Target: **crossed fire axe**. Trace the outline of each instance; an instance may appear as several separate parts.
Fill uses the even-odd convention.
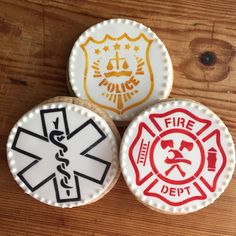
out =
[[[182,169],[179,164],[180,163],[185,163],[189,165],[191,165],[191,161],[187,159],[184,158],[181,152],[185,149],[186,149],[189,151],[191,151],[193,147],[193,144],[194,143],[183,140],[181,142],[179,149],[174,149],[174,144],[173,140],[162,140],[161,143],[161,147],[164,149],[169,148],[167,147],[172,148],[167,152],[169,153],[173,153],[175,157],[171,158],[167,157],[165,160],[165,163],[169,164],[173,164],[169,169],[165,171],[166,176],[168,176],[172,170],[176,168],[180,173],[182,176],[183,178],[186,174]]]

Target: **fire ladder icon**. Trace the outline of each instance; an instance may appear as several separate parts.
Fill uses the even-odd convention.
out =
[[[138,156],[137,163],[138,164],[143,164],[143,166],[145,166],[148,152],[150,144],[150,141],[149,141],[146,143],[144,143],[144,138],[143,140],[142,138],[141,143]]]

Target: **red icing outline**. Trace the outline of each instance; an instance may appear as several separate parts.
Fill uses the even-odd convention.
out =
[[[159,125],[155,118],[160,118],[165,117],[174,113],[180,112],[184,113],[194,119],[202,123],[206,123],[207,124],[196,133],[197,137],[198,136],[202,134],[212,123],[210,120],[203,119],[198,117],[190,112],[182,108],[178,108],[171,110],[164,113],[158,114],[150,114],[149,117],[151,121],[158,130],[158,131],[162,131],[162,129]]]
[[[137,134],[129,149],[129,156],[130,160],[135,172],[136,178],[136,184],[141,185],[152,176],[154,175],[151,171],[142,178],[140,178],[139,170],[137,166],[132,153],[139,140],[142,136],[143,128],[154,138],[156,135],[144,122],[140,122]],[[197,121],[205,124],[201,129],[196,132],[196,135],[199,136],[200,135],[211,126],[212,122],[208,120],[200,118],[193,114],[189,111],[182,108],[178,108],[159,114],[150,114],[149,117],[150,120],[160,133],[163,130],[155,119],[156,118],[161,118],[177,112],[184,113],[193,119]],[[202,139],[203,142],[205,142],[216,134],[216,143],[219,149],[223,159],[223,162],[220,168],[216,174],[214,178],[212,187],[202,175],[199,179],[211,192],[215,191],[218,179],[220,175],[224,169],[226,165],[226,156],[223,149],[221,145],[220,134],[220,130],[216,129]],[[168,200],[161,195],[157,193],[149,192],[153,187],[159,180],[155,179],[143,192],[145,195],[158,198],[172,206],[180,206],[191,201],[198,200],[203,200],[207,198],[207,196],[197,182],[193,182],[193,186],[194,185],[201,195],[199,196],[194,196],[184,200],[180,202],[173,202]],[[151,146],[151,152],[153,157],[155,143],[163,137],[163,133],[171,131],[169,130],[163,132],[160,136],[154,140]],[[204,166],[201,161],[201,169],[195,173],[196,176],[200,175],[202,170]],[[185,132],[188,132],[194,137],[196,136],[192,133],[183,129],[184,130],[180,129]],[[203,151],[200,149],[201,154],[204,153],[203,156],[205,156],[205,152],[202,146]],[[154,162],[150,165],[154,170]],[[160,175],[156,169],[155,173]],[[188,182],[194,180],[193,179],[186,181]],[[199,140],[197,141],[201,144]],[[183,183],[178,183],[183,185]],[[175,183],[173,184],[179,184]]]
[[[213,182],[213,186],[210,185],[202,175],[200,178],[200,179],[211,192],[214,192],[216,188],[217,182],[220,175],[224,169],[226,165],[226,155],[221,145],[220,136],[220,130],[218,129],[216,129],[202,139],[203,141],[204,142],[205,142],[215,135],[216,135],[216,143],[221,153],[223,161],[221,166],[214,178]]]
[[[150,171],[146,176],[141,179],[140,178],[139,170],[138,169],[133,156],[133,150],[135,146],[139,140],[141,136],[142,132],[143,128],[144,129],[153,137],[155,136],[154,132],[143,122],[141,122],[138,128],[138,132],[135,139],[134,140],[129,149],[129,157],[135,172],[136,176],[136,183],[137,185],[141,185],[143,183],[153,175],[154,174]]]
[[[180,202],[172,202],[168,200],[161,195],[157,193],[151,192],[150,191],[153,187],[158,181],[158,179],[156,179],[144,190],[144,194],[147,196],[156,197],[160,199],[168,204],[172,206],[180,206],[187,203],[191,201],[198,200],[202,200],[206,199],[207,195],[205,193],[200,187],[198,184],[199,183],[194,182],[193,184],[196,188],[201,194],[200,196],[194,196],[186,199]]]

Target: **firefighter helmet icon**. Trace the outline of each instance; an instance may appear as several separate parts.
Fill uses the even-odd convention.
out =
[[[205,154],[204,149],[201,143],[194,134],[186,130],[181,129],[177,130],[170,129],[162,132],[162,137],[158,136],[155,138],[151,146],[150,153],[150,162],[152,169],[157,176],[162,180],[171,184],[185,184],[191,181],[197,177],[201,172],[205,162]]]
[[[186,164],[191,165],[191,161],[183,156],[181,152],[185,148],[189,151],[191,151],[193,147],[193,144],[194,143],[183,140],[182,141],[180,146],[179,149],[174,149],[174,147],[173,140],[162,140],[161,143],[161,147],[164,149],[169,147],[168,154],[169,154],[165,160],[165,163],[169,164],[171,166],[165,171],[165,175],[167,176],[175,169],[177,169],[183,178],[186,174],[186,173],[181,167],[181,163],[185,163]]]

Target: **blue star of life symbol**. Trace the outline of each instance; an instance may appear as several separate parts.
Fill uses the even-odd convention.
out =
[[[50,181],[53,181],[57,203],[80,201],[81,199],[81,192],[79,183],[79,179],[83,178],[100,185],[103,184],[111,164],[111,163],[95,156],[89,153],[107,137],[95,122],[91,119],[86,120],[86,121],[71,132],[68,124],[66,111],[64,107],[60,108],[40,110],[41,125],[43,131],[43,135],[33,132],[30,130],[18,127],[12,146],[12,149],[33,159],[33,161],[17,173],[18,176],[25,185],[33,192],[35,191]]]

